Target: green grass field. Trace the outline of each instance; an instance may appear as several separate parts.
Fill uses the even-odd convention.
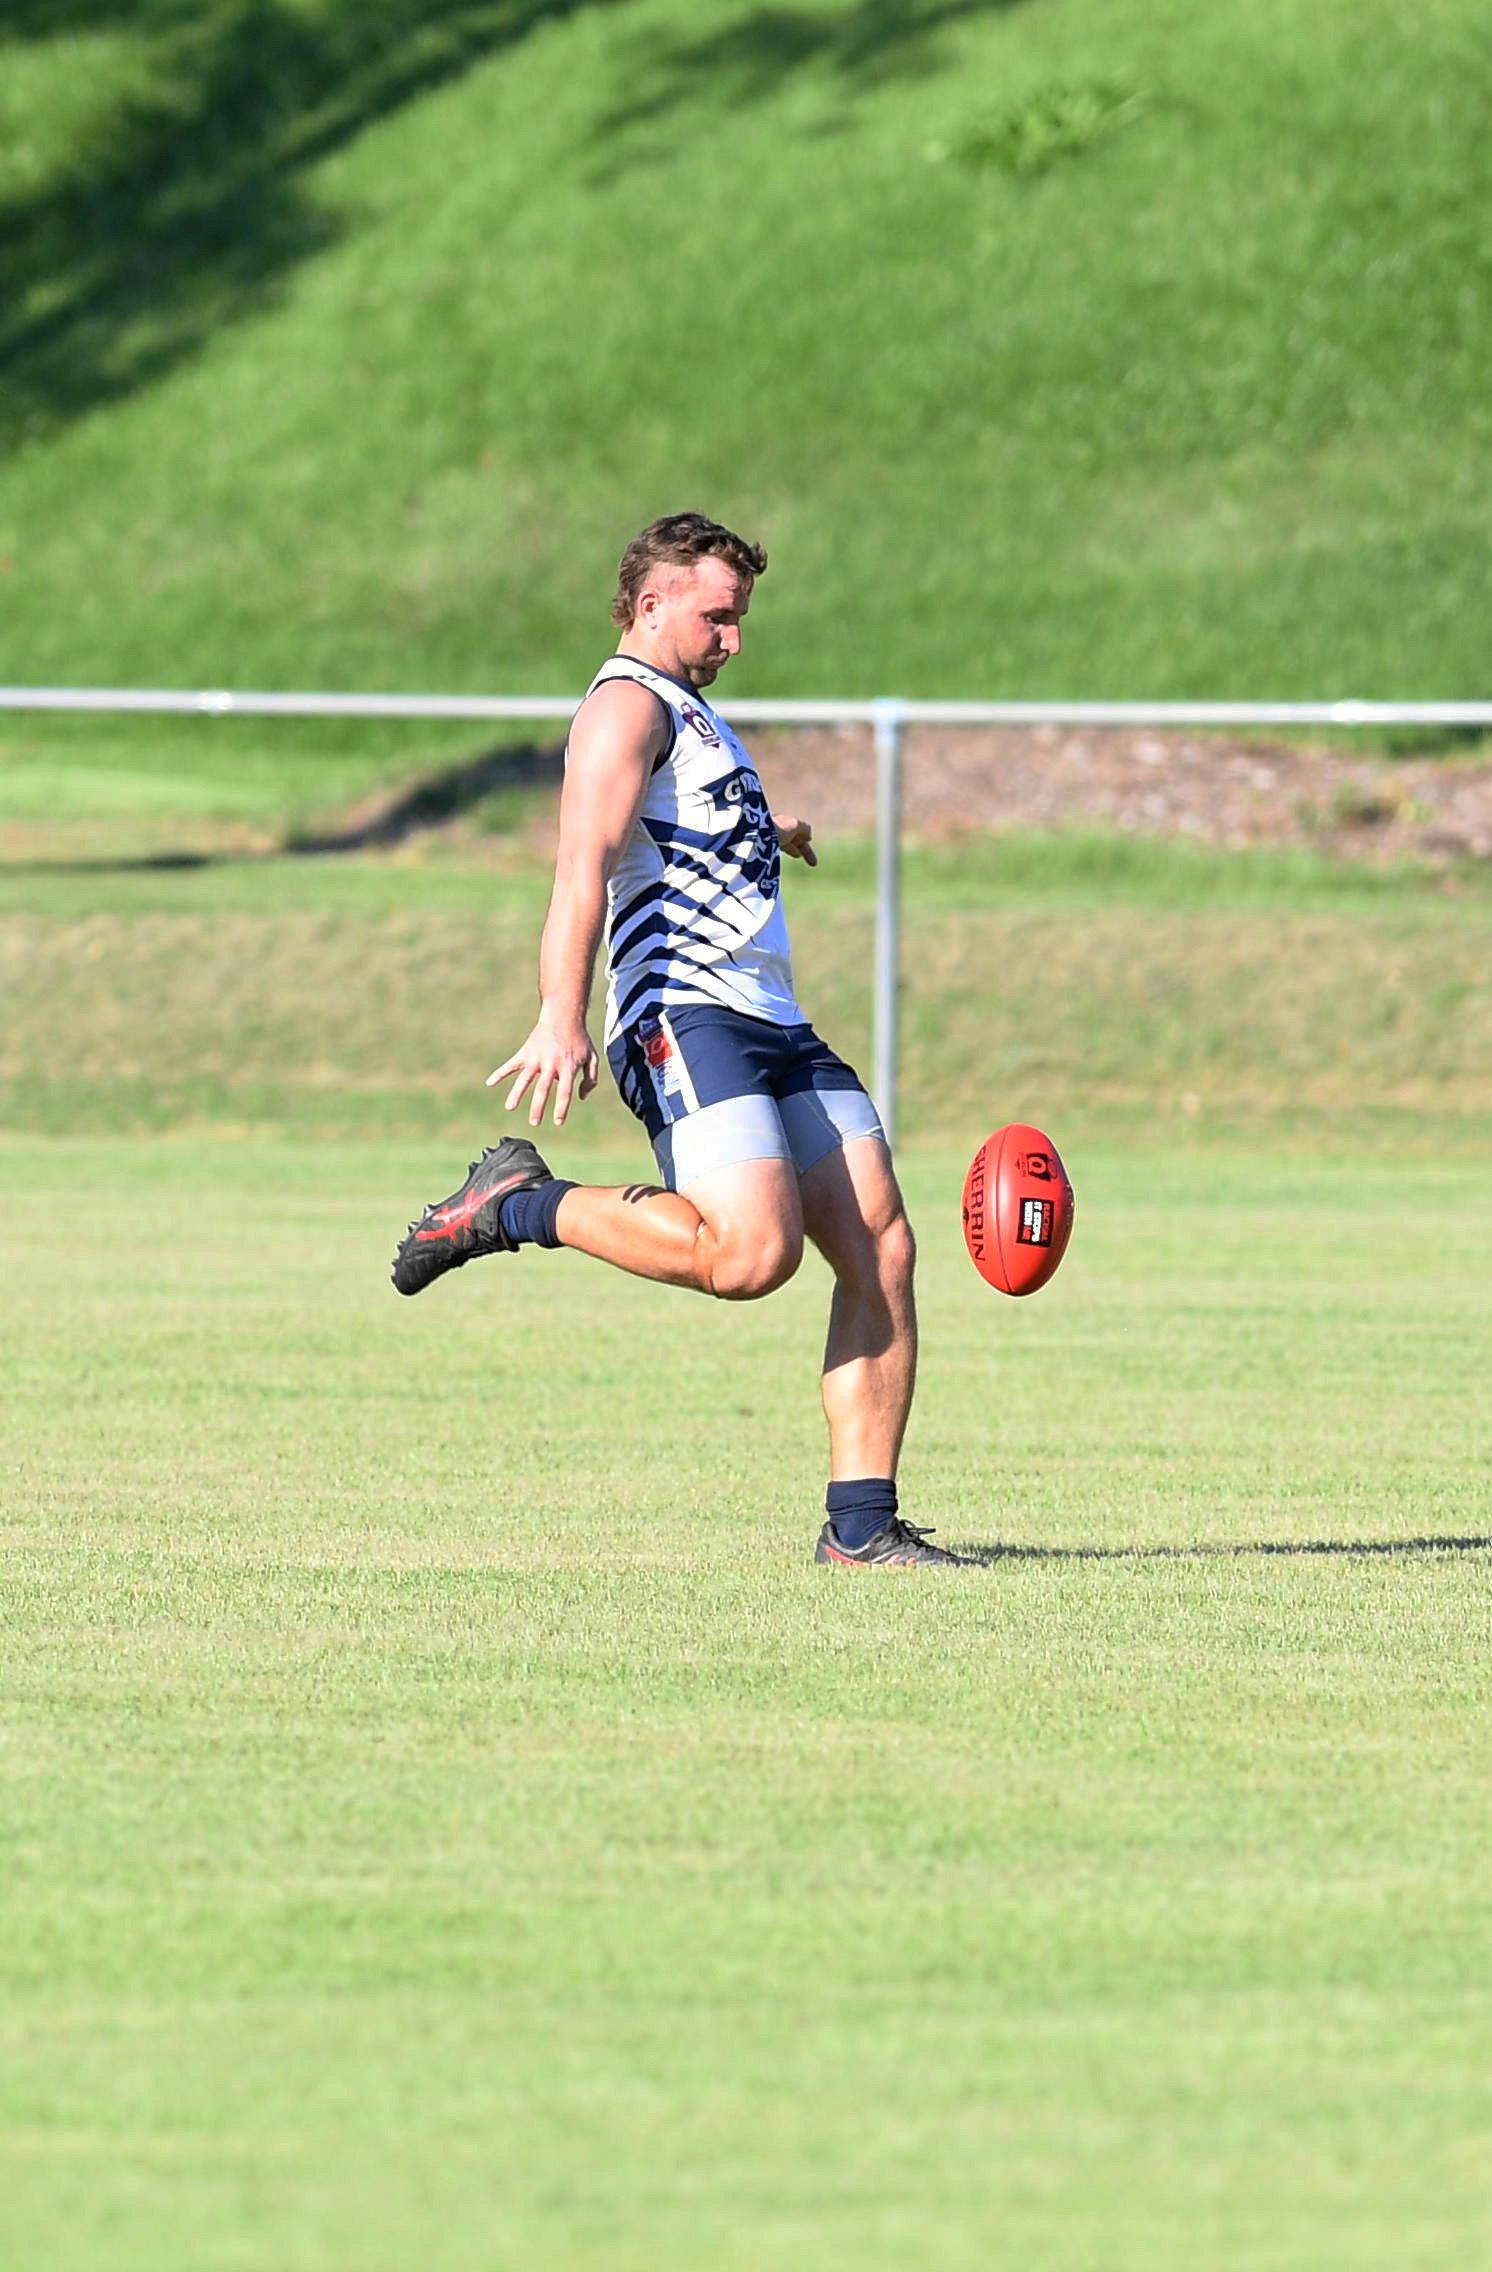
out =
[[[385,1285],[390,1235],[450,1165],[450,1148],[217,1137],[5,1142],[4,1864],[0,1889],[0,2257],[19,2272],[696,2267],[1440,2267],[1459,2272],[1488,2254],[1487,1540],[1492,1536],[1484,1353],[1492,1320],[1492,1204],[1482,1161],[1302,1160],[1283,1150],[1072,1148],[1080,1222],[1063,1274],[1038,1301],[1007,1305],[980,1285],[959,1249],[955,1155],[912,1153],[906,1175],[921,1234],[925,1372],[905,1475],[914,1512],[997,1557],[951,1579],[849,1579],[808,1565],[822,1474],[813,1382],[826,1282],[814,1264],[769,1304],[719,1311],[562,1256],[480,1267],[406,1306]]]
[[[14,0],[0,29],[0,681],[567,689],[595,668],[616,555],[655,513],[698,503],[761,534],[774,558],[736,690],[796,695],[1485,695],[1489,493],[1489,37],[1480,1],[1298,0],[724,0],[706,19],[686,0],[323,0]]]
[[[1487,2254],[1491,1915],[1485,1879],[1488,1329],[1492,1316],[1486,881],[1071,836],[914,848],[907,859],[906,1179],[921,1237],[924,1377],[905,1472],[908,1511],[992,1559],[947,1581],[814,1570],[824,1457],[815,1383],[827,1282],[815,1263],[769,1304],[718,1310],[561,1255],[482,1266],[406,1305],[386,1285],[391,1239],[493,1123],[480,1080],[526,1019],[545,877],[511,845],[352,859],[226,856],[189,869],[81,859],[70,819],[39,808],[0,886],[5,1546],[0,1900],[0,2261],[23,2272],[695,2267],[1445,2267]],[[1081,1196],[1073,1252],[1046,1294],[1016,1306],[982,1288],[960,1250],[962,1160],[994,1119],[1032,1114],[1059,1132]],[[865,1057],[870,856],[844,842],[790,889],[803,993],[834,1038]],[[645,1162],[616,1105],[598,1100],[553,1149],[562,1170],[626,1178]],[[142,825],[159,855],[202,805],[163,794]]]

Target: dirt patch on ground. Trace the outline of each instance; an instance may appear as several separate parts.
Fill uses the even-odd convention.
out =
[[[909,728],[904,741],[904,825],[907,835],[937,840],[983,830],[1095,828],[1192,840],[1229,847],[1296,845],[1364,861],[1492,859],[1492,758],[1483,746],[1464,755],[1399,759],[1332,748],[1151,731],[1038,727],[1005,729]],[[296,841],[307,852],[354,851],[455,831],[474,849],[551,848],[563,756],[559,743],[532,743],[485,753],[456,768],[384,790]],[[805,816],[825,838],[875,829],[875,762],[868,729],[759,729],[750,739],[773,809]]]
[[[990,830],[1108,830],[1236,848],[1297,846],[1363,863],[1428,862],[1444,868],[1492,860],[1492,742],[1441,755],[1393,757],[1343,746],[1319,747],[1208,734],[1106,729],[909,727],[904,740],[904,834],[934,842]],[[294,827],[151,812],[44,817],[0,824],[0,864],[160,868],[295,851],[309,856],[400,849],[411,859],[445,848],[498,867],[552,856],[562,773],[562,742],[538,739],[481,750],[457,764],[408,776]],[[869,729],[848,727],[755,729],[749,736],[773,810],[807,817],[823,840],[873,833],[876,819],[875,759]]]
[[[1333,750],[1174,733],[1041,727],[1025,729],[908,729],[904,745],[905,822],[909,833],[941,838],[975,829],[1102,827],[1153,835],[1177,835],[1231,847],[1302,844],[1357,859],[1492,857],[1492,760],[1485,755],[1400,760]],[[758,734],[752,742],[774,806],[802,813],[827,833],[874,826],[875,772],[867,733],[847,728]]]

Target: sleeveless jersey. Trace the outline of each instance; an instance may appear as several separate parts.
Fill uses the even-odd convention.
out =
[[[635,681],[655,694],[667,710],[672,734],[648,784],[633,831],[608,882],[606,1043],[671,1005],[711,1003],[784,1026],[806,1023],[794,996],[788,935],[780,900],[780,850],[764,793],[748,754],[731,729],[695,689],[640,660],[620,653],[607,660],[587,691],[618,678]]]

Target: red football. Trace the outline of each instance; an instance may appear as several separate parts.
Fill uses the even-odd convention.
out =
[[[1026,1124],[1008,1124],[995,1131],[979,1148],[965,1178],[962,1207],[963,1232],[974,1265],[989,1284],[1012,1296],[1026,1296],[1046,1284],[1058,1267],[1070,1239],[1074,1210],[1074,1192],[1060,1157],[1046,1134]]]

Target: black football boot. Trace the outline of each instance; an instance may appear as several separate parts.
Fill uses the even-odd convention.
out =
[[[962,1556],[928,1543],[930,1532],[896,1517],[859,1548],[852,1550],[841,1544],[830,1521],[824,1524],[814,1554],[814,1562],[856,1567],[902,1565],[977,1566],[972,1557]]]
[[[552,1173],[530,1140],[506,1137],[472,1164],[465,1182],[448,1200],[427,1207],[417,1222],[411,1224],[392,1265],[392,1284],[402,1295],[415,1295],[439,1276],[482,1254],[516,1251],[517,1243],[503,1232],[498,1221],[501,1202],[509,1193],[553,1180]]]

